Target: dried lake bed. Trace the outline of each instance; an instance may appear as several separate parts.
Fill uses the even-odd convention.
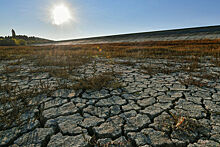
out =
[[[47,64],[43,66],[41,62],[34,58],[22,58],[10,60],[1,60],[0,65],[0,78],[1,88],[0,95],[1,101],[0,110],[1,114],[0,131],[0,146],[92,146],[140,146],[144,147],[151,146],[186,146],[190,147],[199,146],[220,146],[220,80],[219,75],[220,71],[220,67],[212,63],[209,57],[201,57],[200,62],[194,63],[168,59],[150,58],[139,59],[129,58],[110,58],[107,56],[94,56],[90,62],[78,65],[72,69],[70,64],[65,68],[60,66]],[[63,61],[67,59],[59,56],[53,58],[53,63],[59,59]],[[41,60],[46,61],[47,56]]]

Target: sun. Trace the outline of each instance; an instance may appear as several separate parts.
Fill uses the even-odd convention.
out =
[[[59,4],[59,5],[54,6],[51,13],[52,21],[53,24],[58,25],[58,26],[63,24],[71,20],[72,18],[69,8],[63,4]]]

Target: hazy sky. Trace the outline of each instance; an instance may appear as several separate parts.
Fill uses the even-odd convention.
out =
[[[125,33],[140,32],[168,29],[192,27],[212,25],[220,25],[220,0],[0,0],[0,36],[6,36],[11,35],[11,29],[14,28],[17,34],[24,34],[30,36],[35,36],[58,40],[97,36],[117,34]],[[73,19],[72,21],[59,26],[53,24],[51,18],[51,12],[53,7],[62,3],[70,9]]]

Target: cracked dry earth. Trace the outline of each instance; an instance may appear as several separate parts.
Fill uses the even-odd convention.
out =
[[[220,146],[220,80],[212,81],[206,80],[212,87],[200,87],[183,85],[178,81],[179,77],[187,76],[187,73],[179,72],[168,74],[164,74],[160,73],[153,75],[144,74],[139,68],[141,64],[147,64],[149,61],[141,62],[134,61],[135,65],[129,66],[118,64],[113,65],[115,71],[122,73],[117,77],[124,87],[115,89],[113,88],[103,88],[97,91],[87,90],[79,90],[59,89],[55,91],[49,96],[42,94],[33,98],[30,104],[34,103],[38,101],[39,105],[21,115],[22,124],[18,125],[14,124],[0,131],[0,146],[51,146],[55,147],[62,146],[113,146],[138,146],[142,147],[155,146],[185,146],[189,147],[204,146]],[[53,83],[55,78],[46,73],[40,73],[33,75],[29,74],[26,66],[22,66],[22,70],[15,75],[10,75],[14,77],[27,74],[30,77],[26,79],[11,79],[11,83],[18,84],[26,88],[30,87],[41,80]],[[78,73],[83,70],[88,75],[92,73],[92,64],[78,69]],[[110,69],[103,63],[97,63],[97,72],[102,72]],[[211,72],[220,71],[220,68],[214,67],[210,67],[207,63],[207,69]],[[163,64],[164,60],[152,59],[150,63]],[[1,83],[5,83],[5,79],[1,79]],[[174,64],[173,68],[179,64],[174,62]],[[118,59],[117,63],[124,60]]]

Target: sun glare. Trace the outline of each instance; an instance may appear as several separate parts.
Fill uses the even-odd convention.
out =
[[[52,18],[53,24],[57,25],[61,25],[71,20],[72,18],[71,14],[68,8],[68,7],[63,4],[59,4],[61,5],[54,6],[54,8],[52,10]]]

